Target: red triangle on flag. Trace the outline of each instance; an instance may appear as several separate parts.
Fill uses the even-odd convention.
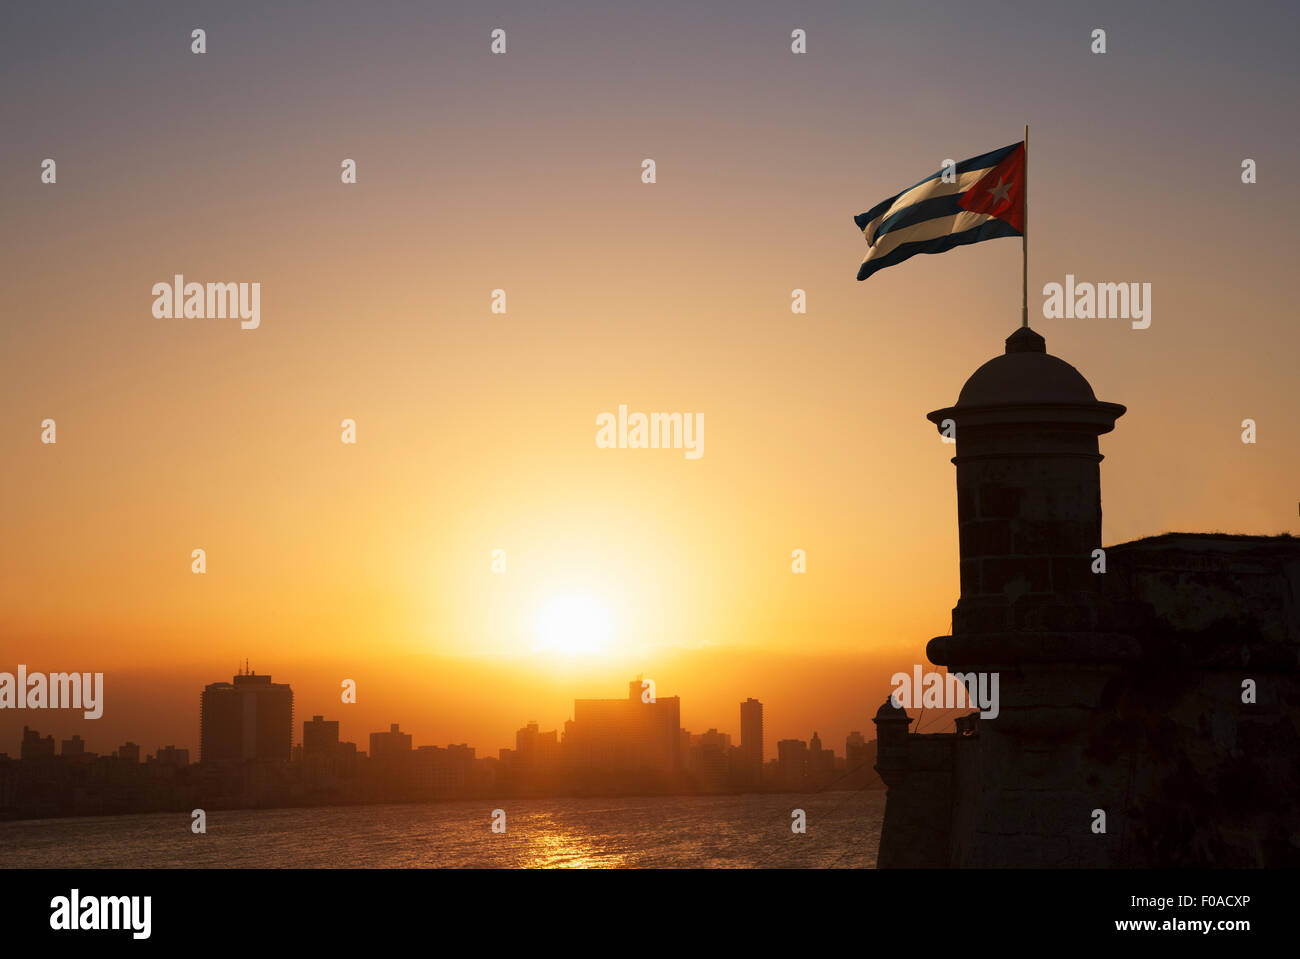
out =
[[[1025,179],[1024,144],[1022,143],[960,197],[959,205],[967,211],[991,215],[1008,223],[1019,232],[1024,232]]]

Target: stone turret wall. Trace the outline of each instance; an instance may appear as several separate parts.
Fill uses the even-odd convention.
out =
[[[978,721],[976,735],[914,736],[882,707],[878,767],[889,789],[879,862],[882,867],[1300,866],[1300,540],[1176,533],[1109,548],[1105,573],[1093,572],[1091,555],[1102,539],[1098,436],[1108,431],[1125,408],[1097,400],[1078,370],[1047,354],[1041,337],[1025,328],[1007,339],[1007,352],[975,371],[954,407],[928,414],[935,424],[955,423],[961,583],[951,635],[930,640],[929,661],[953,671],[999,673],[1000,714]],[[1256,702],[1242,702],[1245,681],[1252,680]]]
[[[1088,603],[1070,602],[1081,594],[1095,594],[1099,584],[1090,571],[1090,553],[1101,545],[1100,493],[1096,434],[1029,428],[1013,438],[1044,450],[1035,457],[1008,453],[1005,434],[976,426],[963,431],[957,468],[961,598],[953,614],[953,634],[1032,629],[1067,630],[1092,629],[1096,624]]]

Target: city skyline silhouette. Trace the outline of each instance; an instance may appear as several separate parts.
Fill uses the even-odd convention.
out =
[[[1300,128],[1277,120],[1300,93],[1293,12],[1264,5],[1229,17],[1207,0],[1164,11],[1114,2],[1028,12],[979,5],[747,5],[743,15],[683,3],[468,6],[231,3],[8,7],[0,13],[6,285],[0,380],[0,816],[10,857],[79,867],[223,865],[570,865],[951,868],[1273,867],[1297,862],[1296,683],[1300,447],[1292,257],[1300,199],[1284,186]]]
[[[884,789],[873,769],[875,746],[859,729],[846,736],[842,758],[813,731],[809,740],[780,739],[770,756],[765,753],[763,704],[752,697],[739,704],[741,734],[736,738],[713,727],[695,734],[679,725],[680,698],[657,696],[655,684],[640,677],[627,683],[627,697],[577,700],[561,729],[544,730],[533,720],[517,730],[513,748],[481,752],[468,743],[440,745],[418,743],[396,723],[368,735],[368,750],[341,737],[339,720],[318,714],[298,721],[291,686],[245,666],[229,681],[209,683],[199,699],[200,749],[168,744],[151,754],[129,740],[107,754],[98,753],[78,734],[60,741],[24,725],[20,747],[14,757],[0,751],[0,819],[123,814],[185,809],[196,804],[214,809],[492,798],[728,794],[756,792],[820,792],[830,789]]]

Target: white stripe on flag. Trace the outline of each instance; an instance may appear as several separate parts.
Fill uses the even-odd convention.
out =
[[[957,175],[956,182],[952,183],[944,182],[941,177],[928,180],[900,195],[888,209],[869,222],[863,229],[864,235],[870,245],[875,242],[875,231],[883,220],[905,208],[921,201],[967,191],[994,167],[990,166],[979,170],[973,170]]]
[[[931,240],[972,229],[994,218],[988,214],[964,211],[953,216],[935,218],[902,229],[889,232],[876,244],[871,246],[863,263],[885,256],[903,243]]]

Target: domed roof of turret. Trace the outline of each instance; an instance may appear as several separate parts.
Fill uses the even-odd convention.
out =
[[[1113,429],[1117,418],[1127,412],[1123,405],[1099,401],[1091,386],[1081,373],[1063,359],[1047,354],[1044,337],[1027,327],[1021,327],[1006,339],[1006,352],[981,365],[965,383],[954,406],[928,413],[927,418],[938,426],[945,437],[954,437],[952,426],[1019,430],[1028,425],[1064,427],[1072,431],[1084,430],[1102,434]]]
[[[896,702],[892,693],[878,709],[875,715],[876,720],[881,720],[908,719],[907,713],[900,704]]]
[[[1044,338],[1029,328],[1023,326],[1006,339],[1006,352],[981,365],[968,379],[960,392],[957,407],[962,408],[1040,404],[1052,405],[1095,404],[1097,400],[1094,391],[1082,374],[1067,362],[1046,352]]]

